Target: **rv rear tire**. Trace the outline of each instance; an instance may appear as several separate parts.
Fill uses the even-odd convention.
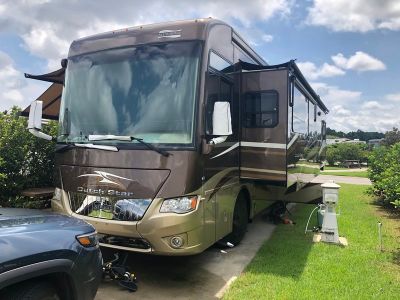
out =
[[[234,245],[238,245],[246,234],[248,222],[248,210],[247,201],[244,194],[240,193],[237,198],[234,210],[232,226],[232,232],[226,236],[223,240],[224,242],[228,243],[228,242]]]

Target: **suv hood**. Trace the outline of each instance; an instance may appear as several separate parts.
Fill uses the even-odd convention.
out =
[[[57,230],[57,229],[62,230],[71,228],[76,228],[84,232],[94,231],[93,227],[81,220],[67,216],[39,210],[31,209],[9,208],[0,208],[0,240],[3,236],[21,233],[30,233],[35,232]]]

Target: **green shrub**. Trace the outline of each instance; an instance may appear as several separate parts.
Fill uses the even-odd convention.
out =
[[[53,186],[54,154],[55,141],[50,142],[35,137],[27,131],[27,119],[19,116],[20,108],[13,107],[8,114],[0,113],[0,205],[12,206],[21,190],[32,187]],[[48,124],[43,126],[43,131],[48,134],[55,136],[57,131],[57,123],[53,121]]]
[[[400,142],[389,147],[379,147],[373,150],[373,151],[369,158],[370,169],[369,170],[369,177],[373,182],[373,192],[380,197],[380,199],[386,203],[390,203],[396,207],[400,207]]]
[[[326,160],[328,161],[329,165],[333,165],[337,162],[343,162],[346,160],[358,160],[361,162],[366,162],[368,159],[368,152],[366,144],[358,143],[337,143],[339,144],[328,145],[326,153]]]

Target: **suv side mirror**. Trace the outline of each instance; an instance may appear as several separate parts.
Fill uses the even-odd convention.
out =
[[[231,116],[230,103],[228,102],[215,102],[214,104],[213,117],[213,131],[212,135],[217,136],[227,136],[232,134]]]
[[[31,103],[30,108],[28,123],[28,127],[29,132],[33,134],[34,136],[48,140],[52,140],[52,137],[40,131],[42,127],[42,112],[43,102],[41,101],[36,100]]]

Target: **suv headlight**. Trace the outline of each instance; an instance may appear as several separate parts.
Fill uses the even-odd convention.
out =
[[[183,197],[168,199],[164,200],[161,206],[160,211],[162,213],[175,213],[180,214],[187,213],[196,209],[198,200],[198,196],[185,196],[187,197]]]
[[[86,234],[76,236],[77,241],[83,246],[86,247],[94,247],[98,245],[98,239],[97,232],[94,232]]]

